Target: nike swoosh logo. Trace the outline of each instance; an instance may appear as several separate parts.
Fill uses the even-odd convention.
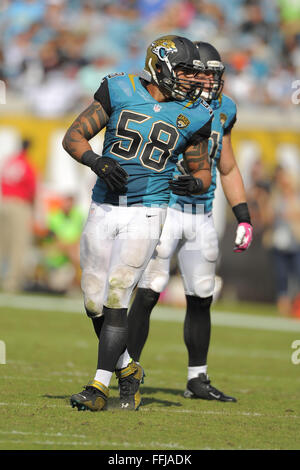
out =
[[[210,392],[208,393],[216,399],[218,399],[222,396],[220,395],[222,394],[216,395],[212,392]]]
[[[149,215],[147,213],[146,217],[148,217],[146,218],[153,217],[157,216],[157,214]]]

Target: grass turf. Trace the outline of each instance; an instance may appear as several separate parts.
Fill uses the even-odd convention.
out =
[[[213,325],[209,361],[209,372],[213,385],[238,399],[237,403],[223,403],[212,401],[183,399],[186,382],[186,369],[187,355],[183,341],[182,324],[170,321],[152,320],[150,334],[141,361],[146,373],[145,383],[141,388],[144,404],[137,413],[118,409],[118,394],[116,378],[112,379],[108,411],[98,413],[79,412],[69,406],[69,397],[80,390],[94,375],[96,366],[97,342],[89,319],[83,315],[61,311],[34,311],[0,307],[1,327],[0,339],[6,343],[7,364],[0,366],[0,449],[13,450],[74,450],[87,449],[132,450],[237,449],[300,449],[299,427],[300,421],[299,393],[300,389],[300,366],[291,362],[292,342],[300,337],[300,332],[258,330]],[[257,314],[257,306],[236,305],[236,311]],[[258,310],[264,314],[272,316],[271,307],[261,305]],[[155,310],[166,311],[161,305]],[[223,311],[227,306],[221,305]]]

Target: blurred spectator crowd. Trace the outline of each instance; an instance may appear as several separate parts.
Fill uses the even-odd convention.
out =
[[[277,306],[278,313],[283,316],[293,315],[300,318],[300,181],[299,172],[292,171],[290,167],[280,165],[276,166],[272,174],[268,175],[261,160],[256,160],[252,166],[250,184],[247,189],[247,195],[257,246],[261,244],[266,256],[265,260],[268,264],[268,271],[267,275],[273,284],[274,296]],[[254,251],[253,255],[256,263],[257,279],[259,283],[259,269],[264,267],[259,262]],[[266,278],[263,286],[266,288]]]
[[[68,190],[63,194],[44,194],[43,185],[30,161],[30,152],[31,142],[23,139],[21,151],[6,159],[1,169],[0,186],[1,190],[0,213],[1,228],[0,235],[0,287],[5,292],[12,293],[27,290],[61,293],[73,290],[78,290],[80,283],[79,241],[86,215],[78,203],[76,195]]]
[[[154,38],[164,34],[180,34],[192,39],[212,42],[220,51],[226,66],[226,90],[239,104],[248,106],[267,105],[279,108],[291,106],[292,83],[300,76],[300,2],[296,0],[2,0],[0,8],[0,79],[5,81],[10,98],[14,97],[28,110],[42,117],[58,117],[81,109],[98,87],[102,77],[109,73],[119,71],[138,73],[143,67],[146,48]]]

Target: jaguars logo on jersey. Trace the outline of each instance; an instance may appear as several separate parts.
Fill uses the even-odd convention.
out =
[[[180,129],[186,128],[190,123],[189,119],[185,116],[182,114],[180,114],[177,118],[176,122],[176,126]]]
[[[220,113],[220,121],[223,127],[224,127],[225,123],[227,120],[227,115],[223,113]]]

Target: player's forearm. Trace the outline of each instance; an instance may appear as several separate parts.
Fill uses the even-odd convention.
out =
[[[67,131],[63,140],[63,147],[69,154],[71,156],[78,161],[80,161],[83,154],[87,151],[92,149],[88,141],[81,133],[78,127],[78,125],[72,124]]]
[[[235,158],[233,149],[231,141],[231,133],[224,135],[222,142],[222,151],[220,159],[218,163],[218,170],[219,168],[221,182],[225,196],[227,200],[231,207],[233,207],[241,203],[246,203],[246,195],[244,186],[241,174]]]
[[[211,175],[209,159],[208,152],[208,140],[203,140],[196,145],[188,148],[185,153],[184,158],[189,172],[193,177],[201,179],[203,186],[201,192],[206,192],[211,184]]]
[[[88,141],[101,131],[106,125],[108,121],[108,117],[101,104],[96,101],[94,101],[87,109],[76,118],[67,131],[62,142],[63,147],[72,157],[78,161],[80,161],[83,154],[88,151],[93,151]]]
[[[244,186],[242,178],[238,167],[236,165],[226,174],[220,174],[220,178],[224,194],[227,200],[231,207],[233,207],[241,203],[243,203],[247,200]]]

